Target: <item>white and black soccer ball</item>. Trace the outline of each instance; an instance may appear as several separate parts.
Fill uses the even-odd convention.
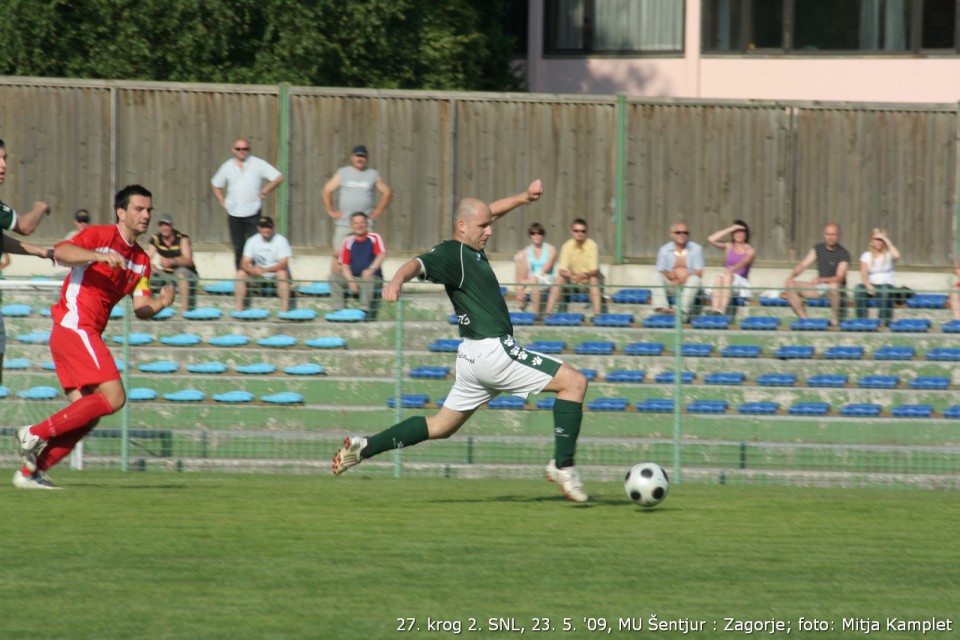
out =
[[[624,482],[625,493],[638,505],[645,507],[652,507],[660,503],[667,497],[669,490],[669,480],[666,471],[658,464],[651,462],[645,462],[634,465],[627,473]]]

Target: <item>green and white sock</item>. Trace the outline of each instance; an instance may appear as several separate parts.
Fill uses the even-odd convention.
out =
[[[555,460],[557,468],[573,467],[577,441],[581,427],[583,412],[583,404],[566,400],[556,399],[553,408],[555,443]]]
[[[367,437],[367,444],[361,452],[361,458],[366,459],[386,451],[415,445],[428,439],[429,434],[425,417],[415,416],[402,421],[388,428],[373,436]]]

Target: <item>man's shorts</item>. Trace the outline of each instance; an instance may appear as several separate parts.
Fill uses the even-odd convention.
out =
[[[444,407],[459,411],[469,411],[504,393],[526,398],[529,394],[541,392],[559,371],[562,361],[537,352],[526,350],[511,336],[478,340],[465,339],[460,345],[457,355],[456,379],[452,389],[444,401]]]
[[[59,381],[64,389],[80,388],[97,385],[110,380],[120,380],[120,375],[115,362],[101,335],[96,333],[89,333],[82,329],[69,329],[54,323],[50,338],[50,348]]]

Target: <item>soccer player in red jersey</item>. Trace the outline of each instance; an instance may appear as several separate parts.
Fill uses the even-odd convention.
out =
[[[58,488],[46,478],[45,472],[73,450],[76,445],[98,422],[101,417],[115,412],[125,404],[126,396],[117,366],[102,337],[111,310],[125,295],[132,295],[134,312],[139,319],[148,319],[174,302],[174,288],[170,285],[163,287],[158,298],[153,298],[148,285],[150,258],[137,242],[137,238],[147,231],[152,213],[152,194],[141,185],[130,185],[118,192],[115,198],[116,225],[92,225],[72,238],[55,245],[54,258],[60,265],[70,267],[71,271],[64,282],[59,300],[52,310],[53,326],[50,338],[50,346],[58,377],[71,404],[38,424],[17,430],[22,466],[14,475],[13,484],[17,488],[48,489]]]

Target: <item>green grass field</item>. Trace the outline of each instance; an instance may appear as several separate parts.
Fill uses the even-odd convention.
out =
[[[53,478],[68,490],[43,493],[3,490],[0,638],[358,638],[444,638],[459,634],[474,638],[504,637],[503,624],[525,629],[525,636],[568,638],[647,636],[650,615],[678,629],[650,634],[661,638],[785,637],[756,627],[780,622],[799,638],[863,638],[863,630],[843,630],[844,619],[871,618],[882,626],[868,637],[918,638],[919,632],[886,632],[886,619],[948,619],[955,630],[960,588],[959,512],[954,492],[901,489],[818,489],[765,486],[675,484],[662,506],[644,511],[629,503],[619,483],[588,483],[593,499],[584,506],[570,503],[543,481],[389,479],[353,477],[91,472],[61,470]],[[800,618],[832,625],[827,631],[804,630]],[[620,630],[620,619],[643,632]],[[684,623],[702,629],[683,634]]]

